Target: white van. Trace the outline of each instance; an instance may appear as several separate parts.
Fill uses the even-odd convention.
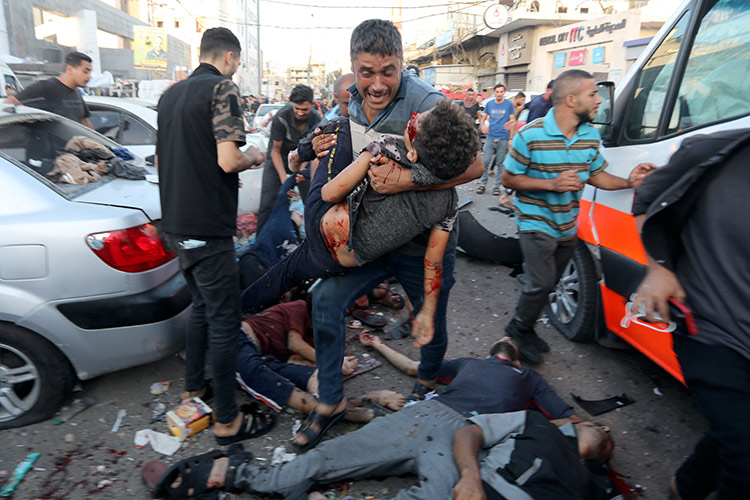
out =
[[[663,166],[686,138],[694,134],[750,127],[750,0],[687,0],[679,7],[651,42],[613,93],[611,83],[606,82],[599,88],[603,101],[595,121],[607,124],[601,129],[604,148],[603,153],[609,164],[608,172],[624,178],[641,161]],[[647,268],[647,256],[640,239],[632,212],[633,190],[605,191],[586,186],[580,205],[578,236],[582,242],[549,301],[547,313],[557,328],[571,340],[609,342],[612,332],[637,348],[678,379],[683,379],[672,347],[671,334],[631,322],[623,321],[627,299],[637,288]]]
[[[1,61],[0,62],[0,98],[4,98],[7,97],[7,87],[12,88],[16,92],[20,92],[23,88],[16,76],[7,64]]]

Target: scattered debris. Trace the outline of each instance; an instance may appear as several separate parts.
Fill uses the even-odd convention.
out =
[[[117,432],[122,422],[122,419],[127,415],[127,411],[125,409],[121,409],[119,410],[118,410],[115,422],[112,427],[111,432]]]
[[[64,441],[68,443],[72,443],[74,440],[75,439],[73,434],[71,433],[69,433],[64,436]]]
[[[109,486],[111,486],[115,483],[110,479],[106,479],[102,480],[97,483],[97,487],[98,489],[102,489]]]
[[[18,484],[22,481],[24,477],[31,468],[40,455],[40,453],[32,453],[26,456],[15,468],[10,478],[0,490],[0,497],[10,497]]]
[[[160,395],[168,391],[171,385],[171,381],[167,380],[168,381],[163,381],[155,383],[150,386],[150,394],[155,395]]]
[[[274,449],[272,457],[271,465],[276,465],[288,462],[294,459],[297,455],[294,453],[287,453],[285,446],[280,446]]]
[[[614,396],[600,400],[584,400],[571,392],[571,395],[575,402],[590,414],[594,416],[599,415],[633,403],[636,401],[629,397],[624,393],[619,396]]]
[[[135,446],[140,449],[149,444],[156,452],[167,455],[173,455],[181,446],[181,441],[176,437],[170,436],[166,434],[154,431],[150,429],[143,429],[136,432],[134,439]]]
[[[663,395],[657,386],[653,390],[654,394],[658,396],[663,396]]]

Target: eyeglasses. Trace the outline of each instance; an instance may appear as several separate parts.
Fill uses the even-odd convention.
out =
[[[416,113],[412,113],[411,117],[407,125],[407,133],[411,143],[413,142],[417,134],[416,119],[419,113],[414,112]]]

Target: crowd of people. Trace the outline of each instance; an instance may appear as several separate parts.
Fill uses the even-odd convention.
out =
[[[746,210],[740,154],[747,148],[747,130],[687,142],[657,175],[653,163],[636,164],[626,179],[608,173],[599,134],[590,124],[601,101],[591,74],[568,69],[547,85],[546,92],[528,102],[522,92],[507,101],[504,83],[494,85],[494,98],[481,111],[472,88],[461,103],[452,103],[404,65],[401,35],[391,22],[376,19],[363,22],[351,34],[352,73],[339,77],[332,101],[314,98],[313,89],[299,84],[272,120],[268,152],[245,146],[244,108],[254,112],[266,97],[243,99],[232,79],[240,63],[240,42],[227,28],[209,28],[202,37],[198,69],[166,91],[159,101],[157,157],[162,213],[160,232],[166,247],[177,254],[194,303],[186,337],[185,399],[199,397],[213,403],[215,443],[232,446],[180,461],[154,481],[154,498],[215,498],[216,491],[278,493],[287,498],[315,498],[318,487],[335,482],[410,473],[419,477],[419,485],[398,492],[395,498],[514,499],[606,499],[616,494],[606,471],[614,446],[609,427],[580,419],[533,368],[550,348],[534,328],[548,297],[577,246],[576,227],[581,191],[585,183],[604,190],[640,189],[634,207],[652,263],[635,300],[649,315],[669,316],[669,298],[681,303],[691,296],[701,338],[675,334],[675,347],[687,381],[709,422],[710,431],[671,481],[669,495],[675,499],[702,498],[718,488],[721,498],[741,498],[748,486],[750,437],[738,414],[748,407],[749,339],[735,333],[747,326],[747,268],[715,261],[710,255],[739,254],[750,245],[737,217],[729,231],[715,226],[712,217]],[[493,196],[516,213],[525,277],[515,312],[485,359],[447,359],[447,307],[456,265],[456,186],[479,178],[476,194],[485,193],[494,168]],[[342,378],[357,369],[357,360],[345,356],[346,315],[366,297],[397,309],[408,306],[413,313],[412,332],[420,360],[412,360],[372,335],[361,334],[359,340],[416,381],[406,395],[383,390],[345,398]],[[276,421],[272,412],[237,406],[237,387],[276,411],[288,406],[308,415],[292,442],[300,456],[285,465],[258,467],[238,443],[270,432]],[[87,110],[76,89],[87,81],[91,65],[87,55],[72,53],[61,77],[32,86],[7,101],[16,104],[44,95],[42,105],[88,125]],[[236,229],[238,172],[262,166],[263,183],[255,244],[238,259],[233,240]],[[296,186],[304,199],[304,221],[295,226],[286,194]],[[330,428],[343,419],[367,424],[361,429],[321,443]],[[728,379],[704,368],[706,358],[733,371]],[[380,285],[392,277],[404,288],[408,301]],[[713,292],[717,278],[731,284],[733,292]],[[519,129],[516,124],[522,110],[528,110],[527,124]],[[693,215],[696,202],[702,204],[701,217]],[[715,262],[708,272],[697,263]],[[208,356],[212,377],[205,376]],[[448,384],[437,394],[438,381]],[[486,135],[483,147],[477,129]]]

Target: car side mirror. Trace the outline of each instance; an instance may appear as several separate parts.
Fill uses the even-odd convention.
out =
[[[604,81],[596,83],[597,90],[602,101],[592,122],[599,131],[604,141],[608,140],[611,134],[613,118],[614,90],[614,83],[609,81]]]

